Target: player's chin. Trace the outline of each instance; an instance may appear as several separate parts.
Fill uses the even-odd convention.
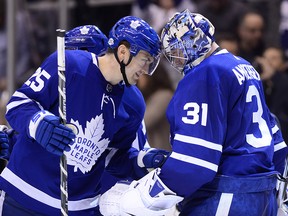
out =
[[[138,81],[138,79],[136,80],[134,80],[128,83],[131,85],[136,85]]]
[[[132,85],[138,84],[137,83],[139,79],[139,77],[134,78],[136,77],[133,77],[133,78],[129,80],[129,84]]]

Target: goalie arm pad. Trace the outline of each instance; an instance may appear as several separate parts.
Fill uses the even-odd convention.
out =
[[[139,180],[131,183],[121,181],[117,183],[109,190],[101,196],[99,204],[101,213],[106,216],[119,215],[156,216],[165,215],[175,205],[183,200],[183,198],[178,196],[166,186],[158,176],[160,172],[160,168],[157,168]]]

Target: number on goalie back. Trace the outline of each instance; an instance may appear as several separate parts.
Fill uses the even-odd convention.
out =
[[[255,103],[256,107],[258,108],[257,111],[253,112],[252,117],[253,124],[257,124],[261,135],[260,137],[256,137],[253,133],[246,134],[246,142],[255,148],[265,147],[270,145],[272,139],[267,122],[262,117],[263,109],[260,97],[259,92],[255,86],[251,85],[248,90],[246,97],[246,103]],[[187,124],[197,124],[201,119],[201,126],[207,126],[208,104],[206,103],[202,103],[201,106],[195,102],[190,102],[185,104],[183,108],[186,112],[186,116],[182,117],[182,121]],[[253,96],[256,100],[252,100]]]

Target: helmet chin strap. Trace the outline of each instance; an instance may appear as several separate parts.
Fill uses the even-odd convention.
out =
[[[124,60],[121,61],[121,63],[118,57],[117,52],[114,52],[114,55],[117,61],[120,65],[120,70],[123,77],[124,82],[127,87],[130,87],[131,85],[128,81],[126,74],[125,67],[131,62],[133,55],[132,57],[131,52],[129,58],[129,59],[126,65],[124,62]]]

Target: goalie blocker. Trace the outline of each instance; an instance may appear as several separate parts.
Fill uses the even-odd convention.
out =
[[[164,215],[175,205],[183,200],[183,197],[178,196],[165,185],[158,176],[160,173],[161,169],[157,168],[139,180],[130,182],[126,181],[120,181],[117,183],[109,190],[100,197],[99,205],[101,214],[108,216],[118,215],[125,216],[137,215],[138,216],[157,216]]]

